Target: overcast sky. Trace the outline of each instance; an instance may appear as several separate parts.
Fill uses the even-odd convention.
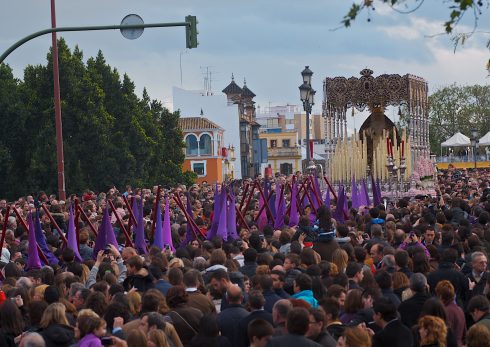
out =
[[[316,107],[320,108],[322,81],[326,76],[359,76],[359,71],[366,67],[373,69],[375,76],[384,73],[415,74],[427,79],[431,90],[454,83],[467,84],[489,84],[485,64],[489,57],[489,50],[484,47],[488,37],[478,33],[454,54],[451,39],[446,35],[427,37],[444,32],[442,24],[449,16],[444,1],[426,1],[418,11],[409,15],[399,14],[386,6],[378,5],[367,23],[367,13],[362,13],[351,28],[335,30],[352,1],[344,0],[251,0],[245,1],[223,0],[191,0],[187,1],[151,0],[57,0],[57,26],[84,26],[118,24],[125,15],[131,13],[139,14],[146,23],[159,22],[181,22],[189,13],[198,17],[199,45],[197,49],[185,50],[184,27],[147,29],[139,39],[131,41],[123,38],[118,31],[62,33],[71,48],[78,44],[86,59],[102,50],[108,64],[129,75],[136,85],[139,94],[146,85],[151,97],[163,101],[166,106],[172,108],[172,86],[181,86],[180,71],[180,57],[182,65],[182,87],[188,89],[202,89],[206,68],[211,72],[213,91],[219,92],[229,83],[232,72],[238,84],[242,85],[245,77],[248,86],[257,96],[255,100],[261,107],[298,103],[302,69],[308,64],[313,71],[313,86],[317,91],[318,101]],[[31,33],[50,27],[50,0],[0,0],[3,9],[0,13],[0,51],[4,51],[17,40]],[[26,64],[46,64],[46,54],[51,43],[49,35],[26,43],[9,56],[6,61],[14,70],[15,75],[21,79]],[[479,30],[490,32],[490,10],[480,17]],[[471,30],[472,17],[468,16],[459,31]]]

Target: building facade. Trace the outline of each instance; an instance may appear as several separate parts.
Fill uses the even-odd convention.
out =
[[[301,169],[301,149],[298,143],[297,134],[296,130],[283,130],[280,128],[270,128],[261,130],[259,137],[267,142],[267,166],[271,168],[273,173],[279,173],[287,175],[292,174]]]
[[[233,176],[233,163],[235,159],[230,156],[235,154],[231,149],[224,146],[224,130],[218,125],[204,117],[188,117],[179,119],[180,126],[183,132],[185,144],[185,158],[183,166],[184,170],[192,171],[196,173],[198,177],[197,182],[200,183],[206,182],[211,183],[221,182],[228,177]]]
[[[263,160],[261,154],[260,147],[259,132],[260,124],[256,122],[256,116],[255,101],[252,100],[256,95],[248,88],[245,80],[243,87],[239,87],[236,83],[232,74],[232,80],[228,86],[221,91],[227,96],[228,104],[236,104],[238,107],[240,138],[240,154],[241,174],[242,178],[250,177],[254,177],[260,173],[260,167]]]

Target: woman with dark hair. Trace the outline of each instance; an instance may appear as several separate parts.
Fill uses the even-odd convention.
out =
[[[22,317],[21,313],[16,304],[13,300],[6,300],[0,307],[0,346],[11,347],[15,347],[16,344],[14,339],[22,333],[24,326],[24,321]]]
[[[195,336],[193,338],[190,343],[190,347],[231,347],[231,344],[227,337],[220,336],[219,328],[217,323],[216,314],[204,315],[200,320],[199,327],[199,333]]]
[[[336,233],[335,228],[332,222],[331,212],[330,209],[323,205],[317,211],[318,220],[319,236],[313,246],[313,250],[320,254],[322,260],[332,261],[332,255],[335,249],[340,247],[335,239]]]
[[[363,309],[364,305],[362,299],[362,290],[358,289],[351,289],[347,294],[344,305],[344,313],[340,315],[340,320],[345,326],[356,318],[359,311]]]
[[[430,267],[426,254],[422,251],[418,251],[413,254],[413,259],[412,257],[413,263],[413,272],[416,273],[421,273],[425,275],[426,276],[430,271]]]
[[[184,346],[189,346],[193,337],[197,335],[199,328],[199,322],[203,315],[201,311],[195,308],[191,307],[187,304],[188,299],[188,295],[183,286],[174,286],[169,289],[166,297],[168,306],[171,310],[168,314],[171,318],[175,328]]]

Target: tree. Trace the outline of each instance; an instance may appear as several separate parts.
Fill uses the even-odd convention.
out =
[[[468,12],[474,16],[474,26],[472,31],[468,33],[460,33],[453,35],[453,40],[456,48],[459,44],[464,44],[466,40],[474,34],[478,24],[478,20],[484,10],[490,6],[490,0],[447,0],[448,19],[444,24],[444,31],[448,34],[453,34],[454,30],[462,19]],[[375,10],[375,0],[362,0],[361,4],[353,3],[348,12],[343,18],[341,22],[344,27],[350,27],[352,23],[362,11],[368,11],[369,15],[367,21],[371,22],[371,12]],[[407,14],[414,12],[420,8],[425,0],[377,0],[379,2],[387,4],[396,12]],[[487,63],[487,69],[490,74],[490,58]],[[487,48],[490,48],[490,38],[487,42]],[[410,3],[415,3],[411,8]],[[404,7],[404,9],[399,8]]]
[[[76,193],[88,188],[100,191],[114,185],[121,187],[127,184],[138,186],[149,186],[160,184],[192,183],[195,178],[192,174],[182,172],[184,141],[178,122],[179,114],[168,111],[157,100],[151,100],[145,89],[141,100],[135,93],[135,86],[128,75],[120,76],[117,70],[107,64],[101,50],[95,58],[90,58],[84,64],[82,51],[76,46],[72,51],[61,38],[58,43],[63,121],[63,139],[67,190]],[[0,131],[0,174],[6,178],[0,189],[0,196],[16,197],[41,190],[56,191],[56,140],[54,120],[51,53],[47,53],[47,66],[40,65],[26,67],[23,81],[14,79],[10,68],[5,64],[0,65],[0,115],[5,124]]]
[[[471,129],[476,129],[480,137],[486,134],[490,129],[490,124],[487,119],[490,119],[490,86],[459,86],[455,84],[439,89],[429,97],[429,121],[430,141],[431,151],[434,153],[439,153],[441,149],[440,144],[459,131],[468,136],[471,134]]]

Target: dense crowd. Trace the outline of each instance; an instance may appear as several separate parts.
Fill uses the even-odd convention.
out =
[[[185,205],[189,198],[195,223],[204,235],[212,226],[216,186],[206,184],[158,189],[126,189],[120,193],[115,187],[97,194],[88,190],[63,202],[42,192],[12,201],[0,200],[0,225],[6,229],[0,263],[2,276],[0,296],[0,346],[66,346],[89,347],[103,346],[156,347],[244,346],[415,347],[421,346],[468,347],[490,346],[490,278],[487,255],[490,248],[490,170],[451,170],[438,173],[436,196],[420,195],[353,209],[349,201],[346,220],[339,223],[332,216],[336,201],[332,197],[330,206],[301,205],[298,225],[289,227],[289,214],[284,215],[284,228],[272,227],[273,212],[266,212],[266,223],[259,223],[260,196],[257,190],[248,204],[244,203],[247,180],[233,182],[225,187],[237,197],[236,204],[243,209],[244,223],[237,223],[237,238],[224,240],[218,235],[208,240],[197,233],[190,240],[185,215],[173,198],[177,194]],[[97,228],[110,201],[114,204],[111,220],[119,246],[109,245],[94,255],[95,234],[87,222],[80,218],[78,235],[80,260],[73,249],[64,246],[61,235],[41,206],[45,205],[62,231],[68,231],[70,208],[77,200],[92,224]],[[28,233],[13,211],[6,215],[8,206],[17,206],[22,219],[39,210],[42,233],[56,261],[38,268],[28,268]],[[148,253],[142,254],[128,246],[119,219],[130,232],[132,220],[126,199],[142,201]],[[166,204],[163,196],[169,196],[172,242],[175,250],[153,246],[154,203]],[[293,176],[277,175],[269,180],[272,190],[293,180]],[[288,204],[291,199],[291,191],[287,187],[283,193]],[[300,182],[304,179],[298,172],[294,179]]]

